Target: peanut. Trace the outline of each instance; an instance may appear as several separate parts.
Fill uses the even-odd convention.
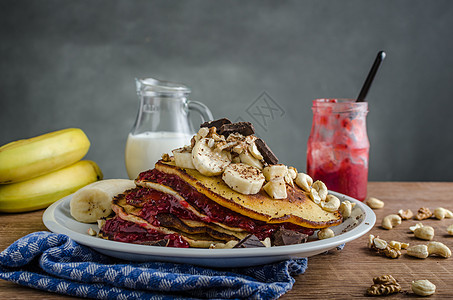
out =
[[[397,241],[390,241],[389,244],[389,246],[397,250],[406,249],[410,246],[409,245],[408,243],[405,243]]]

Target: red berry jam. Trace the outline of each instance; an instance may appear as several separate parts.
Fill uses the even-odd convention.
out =
[[[256,235],[261,240],[272,235],[272,233],[282,226],[287,229],[296,231],[310,235],[313,234],[314,230],[289,223],[273,224],[268,224],[264,222],[255,220],[230,210],[216,203],[203,194],[199,192],[189,184],[175,175],[167,174],[161,172],[155,169],[143,172],[138,176],[138,180],[149,181],[165,185],[175,190],[188,202],[202,213],[208,216],[211,221],[221,223],[231,227],[241,228]]]
[[[152,229],[147,229],[135,223],[128,221],[122,219],[117,216],[107,220],[105,224],[102,228],[102,233],[112,240],[120,242],[139,244],[145,244],[148,242],[163,240],[163,239],[168,240],[168,247],[188,248],[189,244],[180,236],[176,234],[164,234]]]

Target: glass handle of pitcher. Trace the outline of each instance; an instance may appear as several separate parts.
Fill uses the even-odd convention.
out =
[[[208,107],[204,104],[200,102],[196,101],[188,101],[188,107],[189,111],[195,111],[199,113],[202,119],[202,123],[208,121],[213,120],[213,116],[211,112]]]

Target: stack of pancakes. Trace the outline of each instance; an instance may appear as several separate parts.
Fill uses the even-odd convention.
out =
[[[235,243],[253,235],[261,241],[269,238],[273,244],[276,233],[283,230],[292,232],[302,236],[311,235],[315,230],[337,225],[342,222],[342,216],[338,211],[330,212],[324,210],[310,199],[305,192],[296,185],[286,185],[287,199],[272,199],[262,190],[255,194],[247,195],[236,192],[223,182],[221,176],[206,176],[193,169],[180,168],[172,161],[158,161],[154,169],[141,173],[135,181],[136,187],[116,196],[113,201],[112,206],[115,216],[107,219],[101,228],[100,236],[107,239],[132,243],[178,247],[194,247],[198,248],[221,247],[230,243]]]

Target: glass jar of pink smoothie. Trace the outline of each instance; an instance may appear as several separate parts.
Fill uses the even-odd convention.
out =
[[[369,146],[370,148],[366,127],[366,117],[368,110],[368,102],[357,102],[351,99],[315,99],[313,103],[313,123],[307,147],[307,173],[315,180],[319,180],[325,183],[328,189],[334,191],[345,194],[361,201],[365,200],[367,193]]]

